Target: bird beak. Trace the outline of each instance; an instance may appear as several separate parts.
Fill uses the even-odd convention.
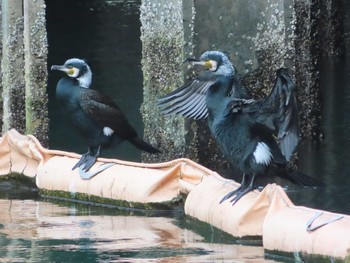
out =
[[[51,68],[51,70],[55,70],[62,71],[66,72],[67,68],[62,65],[52,65]]]
[[[69,75],[71,75],[75,72],[73,71],[75,70],[67,68],[63,65],[52,65],[51,68],[51,70],[56,70],[64,72]]]
[[[183,61],[183,63],[190,62],[191,63],[200,62],[198,59],[189,57],[187,58]]]
[[[213,64],[212,62],[214,61],[210,60],[206,61],[197,60],[199,59],[188,57],[190,58],[186,58],[183,63],[184,63],[188,62],[193,64],[195,65],[199,65],[203,66],[207,69],[211,69],[213,68]]]

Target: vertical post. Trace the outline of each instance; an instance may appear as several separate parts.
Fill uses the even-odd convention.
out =
[[[22,0],[2,0],[2,8],[3,42],[3,49],[2,68],[3,78],[2,82],[3,86],[3,125],[2,130],[6,131],[14,127],[18,132],[25,133],[25,108],[24,67],[23,44],[23,9]]]
[[[25,94],[26,92],[25,108],[26,124],[25,122],[26,133],[30,133],[37,137],[39,141],[45,145],[48,145],[48,110],[47,106],[48,100],[46,92],[47,78],[47,70],[46,65],[48,50],[46,30],[45,9],[45,4],[44,0],[39,0],[35,1],[31,0],[24,0],[24,49],[25,71]]]
[[[142,52],[142,65],[144,81],[144,101],[142,105],[142,114],[145,128],[144,137],[154,145],[164,149],[162,155],[154,156],[143,154],[143,161],[155,161],[168,160],[184,156],[186,147],[185,134],[185,123],[183,118],[168,116],[164,117],[160,112],[155,102],[161,96],[175,89],[183,84],[183,72],[182,68],[183,54],[183,43],[184,39],[183,28],[182,0],[171,0],[167,1],[157,0],[142,0],[140,19],[142,24],[141,30]]]

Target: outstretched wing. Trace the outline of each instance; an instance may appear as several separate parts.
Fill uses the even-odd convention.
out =
[[[269,95],[264,99],[255,101],[253,100],[242,100],[239,102],[234,103],[236,112],[238,109],[243,112],[250,114],[256,122],[263,124],[273,130],[274,130],[277,135],[278,140],[281,151],[285,158],[289,161],[299,141],[299,123],[297,102],[294,91],[294,84],[287,70],[283,68],[277,71],[277,76],[274,87]]]
[[[158,99],[158,106],[160,107],[163,114],[176,114],[181,115],[185,117],[190,118],[197,120],[206,118],[208,114],[205,97],[206,93],[210,86],[214,83],[216,79],[216,75],[209,71],[205,71],[195,79],[189,82],[161,98]]]
[[[194,120],[205,119],[208,115],[208,111],[206,103],[206,94],[208,90],[217,80],[218,76],[213,73],[209,71],[202,72],[198,77],[159,99],[158,100],[158,106],[160,107],[163,114],[174,114],[181,115],[187,118],[196,119]],[[241,82],[240,76],[236,75],[231,78],[232,85],[232,90],[226,95],[235,98],[249,98],[248,94]]]
[[[272,121],[277,131],[277,135],[281,150],[286,159],[289,161],[299,141],[299,119],[297,102],[295,94],[295,88],[291,77],[289,74],[287,69],[282,68],[277,71],[277,78],[273,89],[267,98],[264,101],[263,99],[261,109],[263,115],[266,111],[266,116],[273,108],[273,113],[271,115],[269,122]]]
[[[113,101],[113,100],[95,90],[89,89],[84,89],[81,94],[80,101],[80,105],[83,111],[93,120],[97,123],[104,127],[109,127],[120,136],[123,138],[131,138],[136,136],[136,132],[130,124],[123,113],[117,105]]]

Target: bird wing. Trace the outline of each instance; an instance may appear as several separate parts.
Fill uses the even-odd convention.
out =
[[[286,159],[289,161],[299,141],[299,119],[297,102],[295,94],[295,88],[291,77],[286,69],[282,68],[277,71],[277,76],[274,87],[268,97],[261,102],[261,113],[260,115],[265,121],[273,124],[277,133],[277,136],[281,150]],[[263,115],[270,116],[268,117],[263,117]]]
[[[259,112],[261,104],[261,101],[252,99],[239,99],[235,98],[231,100],[229,105],[232,113],[240,118],[244,118],[248,120],[250,129],[251,136],[257,140],[257,142],[263,142],[267,144],[270,149],[273,156],[273,163],[284,165],[286,163],[286,159],[279,146],[274,135],[274,127],[270,127],[269,123],[260,122],[259,117]]]
[[[130,124],[123,113],[117,105],[113,101],[113,100],[95,90],[89,89],[83,89],[80,98],[80,105],[83,111],[93,120],[97,123],[104,127],[109,127],[117,134],[123,138],[132,138],[136,136],[136,132]]]
[[[197,120],[206,118],[208,115],[208,110],[206,104],[206,93],[210,86],[214,83],[216,79],[216,75],[209,71],[205,71],[200,75],[198,77],[166,95],[163,97],[158,99],[158,106],[160,106],[162,114],[178,114],[188,118],[191,118]]]
[[[269,95],[265,99],[257,100],[236,100],[233,109],[235,111],[241,110],[240,111],[251,115],[256,122],[263,124],[273,130],[274,130],[277,135],[278,140],[281,151],[285,158],[289,161],[299,141],[299,123],[297,102],[294,90],[294,84],[286,69],[279,69],[277,72],[277,76],[274,87]]]

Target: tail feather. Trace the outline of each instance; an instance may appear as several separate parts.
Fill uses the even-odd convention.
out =
[[[142,138],[135,137],[130,139],[129,138],[129,142],[139,149],[140,149],[149,153],[160,153],[161,151],[157,149],[141,139]]]
[[[312,187],[319,187],[323,188],[326,187],[326,184],[311,177],[307,175],[300,172],[296,171],[292,169],[289,169],[286,174],[287,179],[296,184],[301,186]]]

